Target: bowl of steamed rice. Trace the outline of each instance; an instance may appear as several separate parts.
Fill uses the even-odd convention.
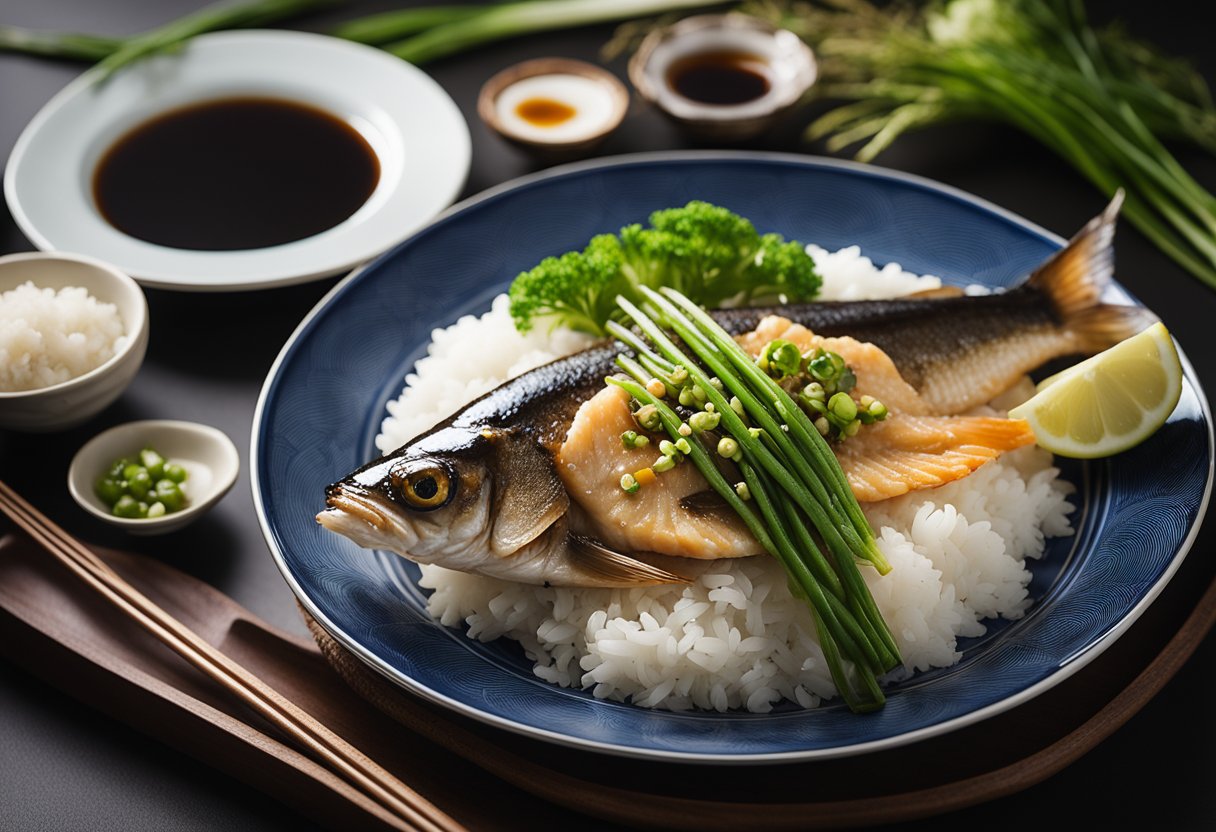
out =
[[[0,428],[34,432],[61,430],[83,423],[109,405],[125,390],[142,364],[148,341],[148,308],[143,292],[134,280],[106,263],[78,255],[32,252],[0,257]]]

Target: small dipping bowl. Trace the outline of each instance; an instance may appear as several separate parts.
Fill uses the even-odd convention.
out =
[[[118,398],[137,374],[145,355],[148,341],[149,319],[146,299],[140,286],[130,277],[107,263],[80,255],[44,252],[29,252],[0,257],[0,292],[7,292],[28,281],[39,288],[60,290],[65,287],[81,287],[98,301],[114,305],[123,322],[125,340],[119,350],[100,366],[66,381],[36,389],[0,393],[0,428],[31,432],[50,432],[67,429],[85,422]]]
[[[619,127],[628,108],[629,94],[625,86],[609,72],[590,63],[564,58],[540,58],[511,66],[490,78],[482,87],[478,101],[478,113],[485,123],[509,141],[542,155],[571,156],[588,151]]]
[[[745,14],[696,15],[650,33],[629,62],[629,77],[639,94],[695,137],[718,143],[753,138],[772,126],[801,100],[817,78],[817,65],[812,50],[792,32]]]
[[[226,494],[236,481],[240,466],[239,454],[231,440],[222,432],[212,427],[191,422],[167,420],[147,420],[121,424],[99,434],[82,446],[73,459],[68,472],[68,488],[73,498],[82,508],[104,521],[136,535],[156,535],[177,530],[199,518]],[[152,447],[170,463],[181,465],[188,474],[182,487],[187,503],[182,509],[154,518],[125,518],[114,516],[107,505],[95,493],[94,484],[118,458],[135,456],[144,447]]]

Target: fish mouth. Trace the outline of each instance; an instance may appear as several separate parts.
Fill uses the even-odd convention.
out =
[[[328,508],[316,515],[317,522],[330,530],[341,532],[346,528],[346,520],[353,517],[381,532],[387,532],[391,525],[389,518],[377,504],[375,498],[364,492],[339,485],[327,494],[326,501]]]

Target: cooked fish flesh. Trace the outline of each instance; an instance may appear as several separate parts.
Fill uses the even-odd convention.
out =
[[[572,500],[583,511],[580,525],[613,549],[628,552],[648,551],[666,555],[709,560],[754,555],[762,551],[738,515],[723,502],[713,501],[710,511],[690,511],[684,501],[707,490],[706,481],[692,464],[677,465],[632,496],[619,488],[621,476],[647,466],[658,454],[654,447],[626,450],[619,439],[622,432],[637,428],[628,405],[630,396],[618,387],[606,387],[581,406],[556,457],[557,472]],[[734,472],[732,482],[741,478]]]
[[[867,344],[850,337],[824,338],[780,316],[763,319],[757,329],[739,338],[744,347],[757,355],[766,343],[778,338],[793,342],[803,354],[818,347],[840,354],[858,378],[855,394],[871,396],[883,402],[891,412],[886,420],[867,427],[852,438],[835,446],[836,455],[858,501],[871,502],[898,496],[913,490],[936,487],[961,478],[1001,453],[1034,443],[1034,433],[1025,421],[972,415],[937,415],[940,411],[902,378],[891,359],[873,344]]]
[[[365,547],[387,549],[416,561],[533,584],[627,587],[684,580],[673,559],[651,554],[667,544],[687,554],[689,534],[677,525],[708,510],[694,499],[677,475],[665,510],[680,509],[665,521],[656,513],[645,536],[641,523],[610,543],[601,502],[621,496],[619,488],[609,487],[598,501],[565,481],[558,465],[578,409],[600,392],[623,346],[607,341],[508,381],[401,448],[362,467],[326,488],[326,508],[316,516],[319,523]],[[847,446],[843,457],[855,470],[849,481],[857,492],[873,487],[876,497],[892,489],[886,479],[908,488],[962,475],[1005,447],[1016,447],[1026,434],[1005,433],[982,421],[954,427],[935,418],[957,415],[991,399],[1029,371],[1056,357],[1099,351],[1143,329],[1153,318],[1144,309],[1100,302],[1112,268],[1111,246],[1117,203],[1113,204],[1017,288],[988,296],[793,305],[777,309],[716,311],[715,316],[730,333],[748,333],[774,312],[820,337],[849,337],[872,344],[890,359],[892,378],[875,355],[871,381],[889,408],[901,399],[895,376],[916,396],[890,425],[855,446],[861,458],[852,463]],[[723,557],[741,545],[730,520],[715,524]],[[575,432],[574,439],[594,449],[601,440]]]
[[[677,557],[707,559],[750,556],[762,551],[738,516],[723,501],[700,497],[707,487],[693,465],[678,465],[635,494],[627,494],[618,487],[621,476],[647,466],[655,451],[625,448],[618,437],[635,426],[626,392],[614,387],[603,389],[580,407],[557,454],[557,472],[581,514],[580,525],[608,546],[623,551],[649,551]],[[936,487],[964,477],[1003,452],[1034,443],[1034,434],[1025,421],[974,415],[936,416],[914,388],[902,379],[890,358],[876,347],[847,337],[823,338],[781,316],[770,316],[738,340],[754,355],[775,338],[791,341],[805,354],[818,346],[841,355],[857,377],[856,395],[871,395],[889,407],[888,417],[833,447],[853,492],[862,503],[883,500],[919,489]],[[731,469],[727,480],[738,481],[741,475]]]

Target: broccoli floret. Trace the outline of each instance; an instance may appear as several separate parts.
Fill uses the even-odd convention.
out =
[[[710,270],[716,267],[732,272],[741,260],[748,260],[760,243],[760,236],[750,221],[722,207],[701,201],[693,201],[682,207],[653,212],[650,218],[652,227],[687,241],[693,255],[702,257]]]
[[[708,308],[732,302],[757,302],[763,300],[810,300],[822,283],[801,243],[787,242],[778,234],[760,235],[750,221],[722,207],[695,200],[683,207],[656,211],[650,217],[649,228],[636,223],[620,229],[619,236],[599,235],[582,251],[547,259],[515,280],[510,291],[512,314],[520,331],[528,331],[537,317],[554,316],[556,323],[600,335],[607,320],[620,314],[614,302],[618,293],[639,301],[638,286],[674,288]]]
[[[633,224],[620,230],[620,242],[622,253],[622,266],[631,287],[668,285],[683,291],[687,276],[686,261],[690,258],[686,239],[662,231]]]
[[[654,229],[682,241],[673,247],[669,267],[678,273],[676,279],[659,277],[660,284],[673,286],[709,308],[731,302],[751,303],[762,300],[803,300],[813,298],[821,284],[812,260],[799,242],[787,242],[778,234],[760,235],[750,221],[722,207],[695,200],[684,207],[654,212],[650,219]],[[629,263],[629,250],[626,246],[625,259]]]
[[[614,235],[599,235],[591,240],[583,251],[569,252],[559,257],[547,257],[532,269],[519,275],[509,289],[510,311],[519,332],[528,332],[539,318],[553,318],[555,324],[594,334],[603,334],[603,327],[615,307],[615,297],[629,287],[621,269],[622,261],[620,244]]]
[[[823,280],[816,270],[813,259],[806,253],[804,244],[794,241],[785,241],[781,235],[771,233],[764,236],[748,270],[745,281],[748,287],[744,292],[741,304],[750,304],[760,300],[776,300],[788,301],[811,298],[818,294]]]

